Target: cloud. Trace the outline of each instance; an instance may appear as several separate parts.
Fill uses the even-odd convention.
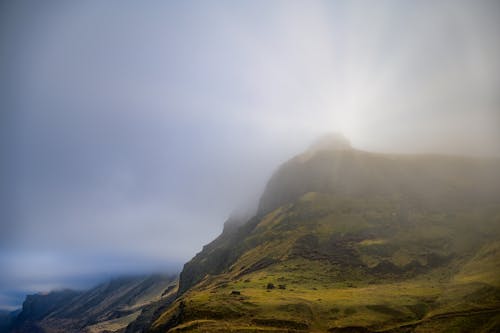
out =
[[[323,2],[155,2],[149,3],[88,1],[79,3],[25,1],[1,4],[0,39],[3,55],[0,65],[2,124],[2,190],[1,247],[4,254],[0,269],[8,272],[1,283],[9,290],[34,290],[35,286],[82,285],[80,276],[91,282],[98,277],[138,270],[173,269],[192,256],[221,231],[223,221],[236,208],[254,205],[270,174],[283,161],[304,149],[323,132],[342,131],[355,147],[368,150],[500,156],[500,80],[499,4],[489,1],[424,3],[383,1],[376,4],[355,1]],[[53,275],[45,276],[37,268],[49,267]]]

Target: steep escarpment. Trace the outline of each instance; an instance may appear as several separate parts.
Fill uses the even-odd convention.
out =
[[[393,155],[369,153],[353,149],[347,144],[327,144],[323,143],[282,165],[271,178],[261,199],[258,213],[237,227],[229,228],[185,265],[180,277],[179,293],[177,300],[151,318],[149,330],[153,332],[178,331],[309,331],[313,332],[432,331],[460,331],[460,327],[491,332],[500,326],[500,161],[433,155]]]

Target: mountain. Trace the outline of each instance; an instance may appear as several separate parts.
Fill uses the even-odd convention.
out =
[[[125,329],[128,324],[138,318],[143,310],[155,304],[167,301],[175,295],[176,287],[176,277],[158,274],[154,275],[116,278],[86,291],[61,290],[43,294],[28,295],[24,301],[22,310],[15,319],[11,328],[11,332],[22,333],[30,333],[87,332],[91,333],[104,332],[115,332]]]
[[[251,219],[227,221],[222,234],[185,265],[180,275],[179,288],[176,300],[155,311],[144,330],[150,332],[426,332],[500,332],[500,160],[433,155],[405,155],[372,153],[353,149],[345,139],[333,136],[320,140],[304,153],[293,158],[281,166],[270,179],[260,201],[258,212]]]
[[[4,333],[9,331],[11,326],[12,326],[15,319],[18,315],[20,312],[20,310],[10,311],[4,310],[0,310],[0,332]]]

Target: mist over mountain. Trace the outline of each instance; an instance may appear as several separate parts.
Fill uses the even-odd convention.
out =
[[[498,328],[498,163],[500,156],[500,2],[487,0],[393,1],[295,0],[279,1],[122,1],[2,0],[0,4],[0,324],[3,330],[136,333],[173,331],[297,331],[492,332]],[[177,276],[179,282],[163,296],[164,278],[146,281],[155,271]]]
[[[239,221],[239,227],[228,228],[185,265],[180,277],[178,299],[151,324],[151,332],[178,331],[223,331],[254,329],[261,331],[402,332],[495,331],[500,328],[500,160],[433,155],[389,155],[361,151],[351,148],[345,139],[330,137],[283,164],[270,179],[262,196],[257,214],[245,222]]]
[[[471,330],[493,333],[500,328],[500,159],[429,155],[405,155],[372,153],[353,148],[345,137],[336,134],[323,136],[302,153],[282,164],[269,179],[255,213],[234,215],[225,222],[223,233],[185,264],[177,283],[172,277],[119,278],[85,292],[64,291],[28,296],[19,315],[12,321],[13,332],[178,332],[231,331],[316,332],[463,332]]]
[[[70,4],[57,0],[8,0],[0,2],[0,93],[1,211],[0,224],[0,308],[13,309],[21,305],[23,294],[62,288],[86,288],[106,277],[177,269],[221,231],[221,222],[233,211],[251,211],[256,205],[268,177],[278,165],[306,147],[322,133],[343,132],[357,149],[389,153],[436,153],[498,157],[500,153],[500,118],[498,95],[500,84],[499,4],[495,1],[383,2],[371,3],[337,1],[237,2],[215,1],[204,2],[174,1],[150,3],[92,0]]]

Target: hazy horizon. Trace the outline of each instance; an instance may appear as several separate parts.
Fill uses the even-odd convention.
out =
[[[359,150],[393,153],[433,153],[500,158],[500,3],[493,1],[445,1],[433,2],[385,1],[374,3],[366,1],[244,1],[170,2],[94,1],[77,2],[24,0],[0,2],[0,104],[2,111],[2,206],[0,246],[0,308],[18,308],[25,293],[69,287],[83,288],[114,275],[176,270],[222,231],[224,221],[236,210],[244,210],[254,205],[270,176],[282,162],[303,151],[323,133],[340,132]]]

